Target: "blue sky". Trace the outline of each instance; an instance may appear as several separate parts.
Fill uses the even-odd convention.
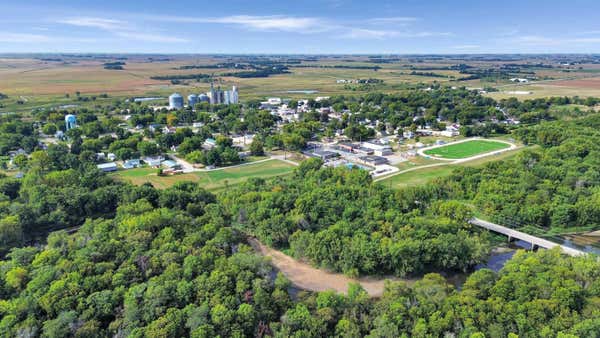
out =
[[[57,0],[3,0],[0,6],[0,52],[60,52],[153,53],[311,53],[400,53],[600,53],[600,1],[596,0],[519,0],[488,1],[484,0],[408,0],[386,1],[374,0],[356,1],[336,0],[276,1],[254,0],[195,1]]]

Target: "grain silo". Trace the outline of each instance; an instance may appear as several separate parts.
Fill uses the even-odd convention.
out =
[[[193,108],[198,102],[198,96],[195,94],[190,94],[188,97],[188,102],[189,106]]]
[[[179,109],[183,108],[184,100],[182,96],[178,93],[173,93],[173,94],[169,96],[169,109]]]

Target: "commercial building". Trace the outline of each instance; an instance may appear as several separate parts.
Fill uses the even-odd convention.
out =
[[[354,149],[358,147],[358,146],[351,143],[338,143],[337,146],[338,149],[344,151],[349,152],[353,152]]]
[[[112,172],[117,171],[117,167],[116,163],[112,162],[107,163],[99,164],[98,163],[97,168],[100,170],[104,172]]]
[[[373,149],[368,148],[364,147],[360,146],[362,147],[355,148],[353,151],[354,153],[359,154],[367,155],[371,155],[374,153]]]
[[[332,151],[317,149],[318,150],[309,151],[305,153],[307,155],[313,157],[319,158],[324,161],[330,160],[336,158],[340,156],[338,153]]]
[[[365,164],[372,166],[376,166],[384,164],[388,164],[389,162],[386,158],[379,156],[375,156],[372,155],[368,156],[363,156],[358,159]]]

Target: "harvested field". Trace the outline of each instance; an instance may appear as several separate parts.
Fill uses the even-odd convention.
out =
[[[562,81],[552,82],[552,85],[557,86],[561,86],[577,88],[583,88],[600,89],[600,77],[595,77],[593,78],[580,79],[572,80],[568,80]]]

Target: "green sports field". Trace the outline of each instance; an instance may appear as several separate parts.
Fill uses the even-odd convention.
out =
[[[506,148],[510,147],[508,144],[501,142],[490,140],[471,140],[469,141],[452,144],[424,151],[424,154],[436,157],[450,159],[461,159]]]
[[[524,149],[522,148],[519,148],[507,151],[495,155],[483,157],[465,162],[454,164],[450,162],[447,162],[442,165],[434,167],[427,167],[407,172],[394,175],[382,179],[378,182],[391,188],[400,188],[423,185],[429,182],[433,179],[448,176],[452,174],[453,170],[459,167],[480,167],[490,162],[510,159]],[[400,170],[407,170],[404,168]]]

